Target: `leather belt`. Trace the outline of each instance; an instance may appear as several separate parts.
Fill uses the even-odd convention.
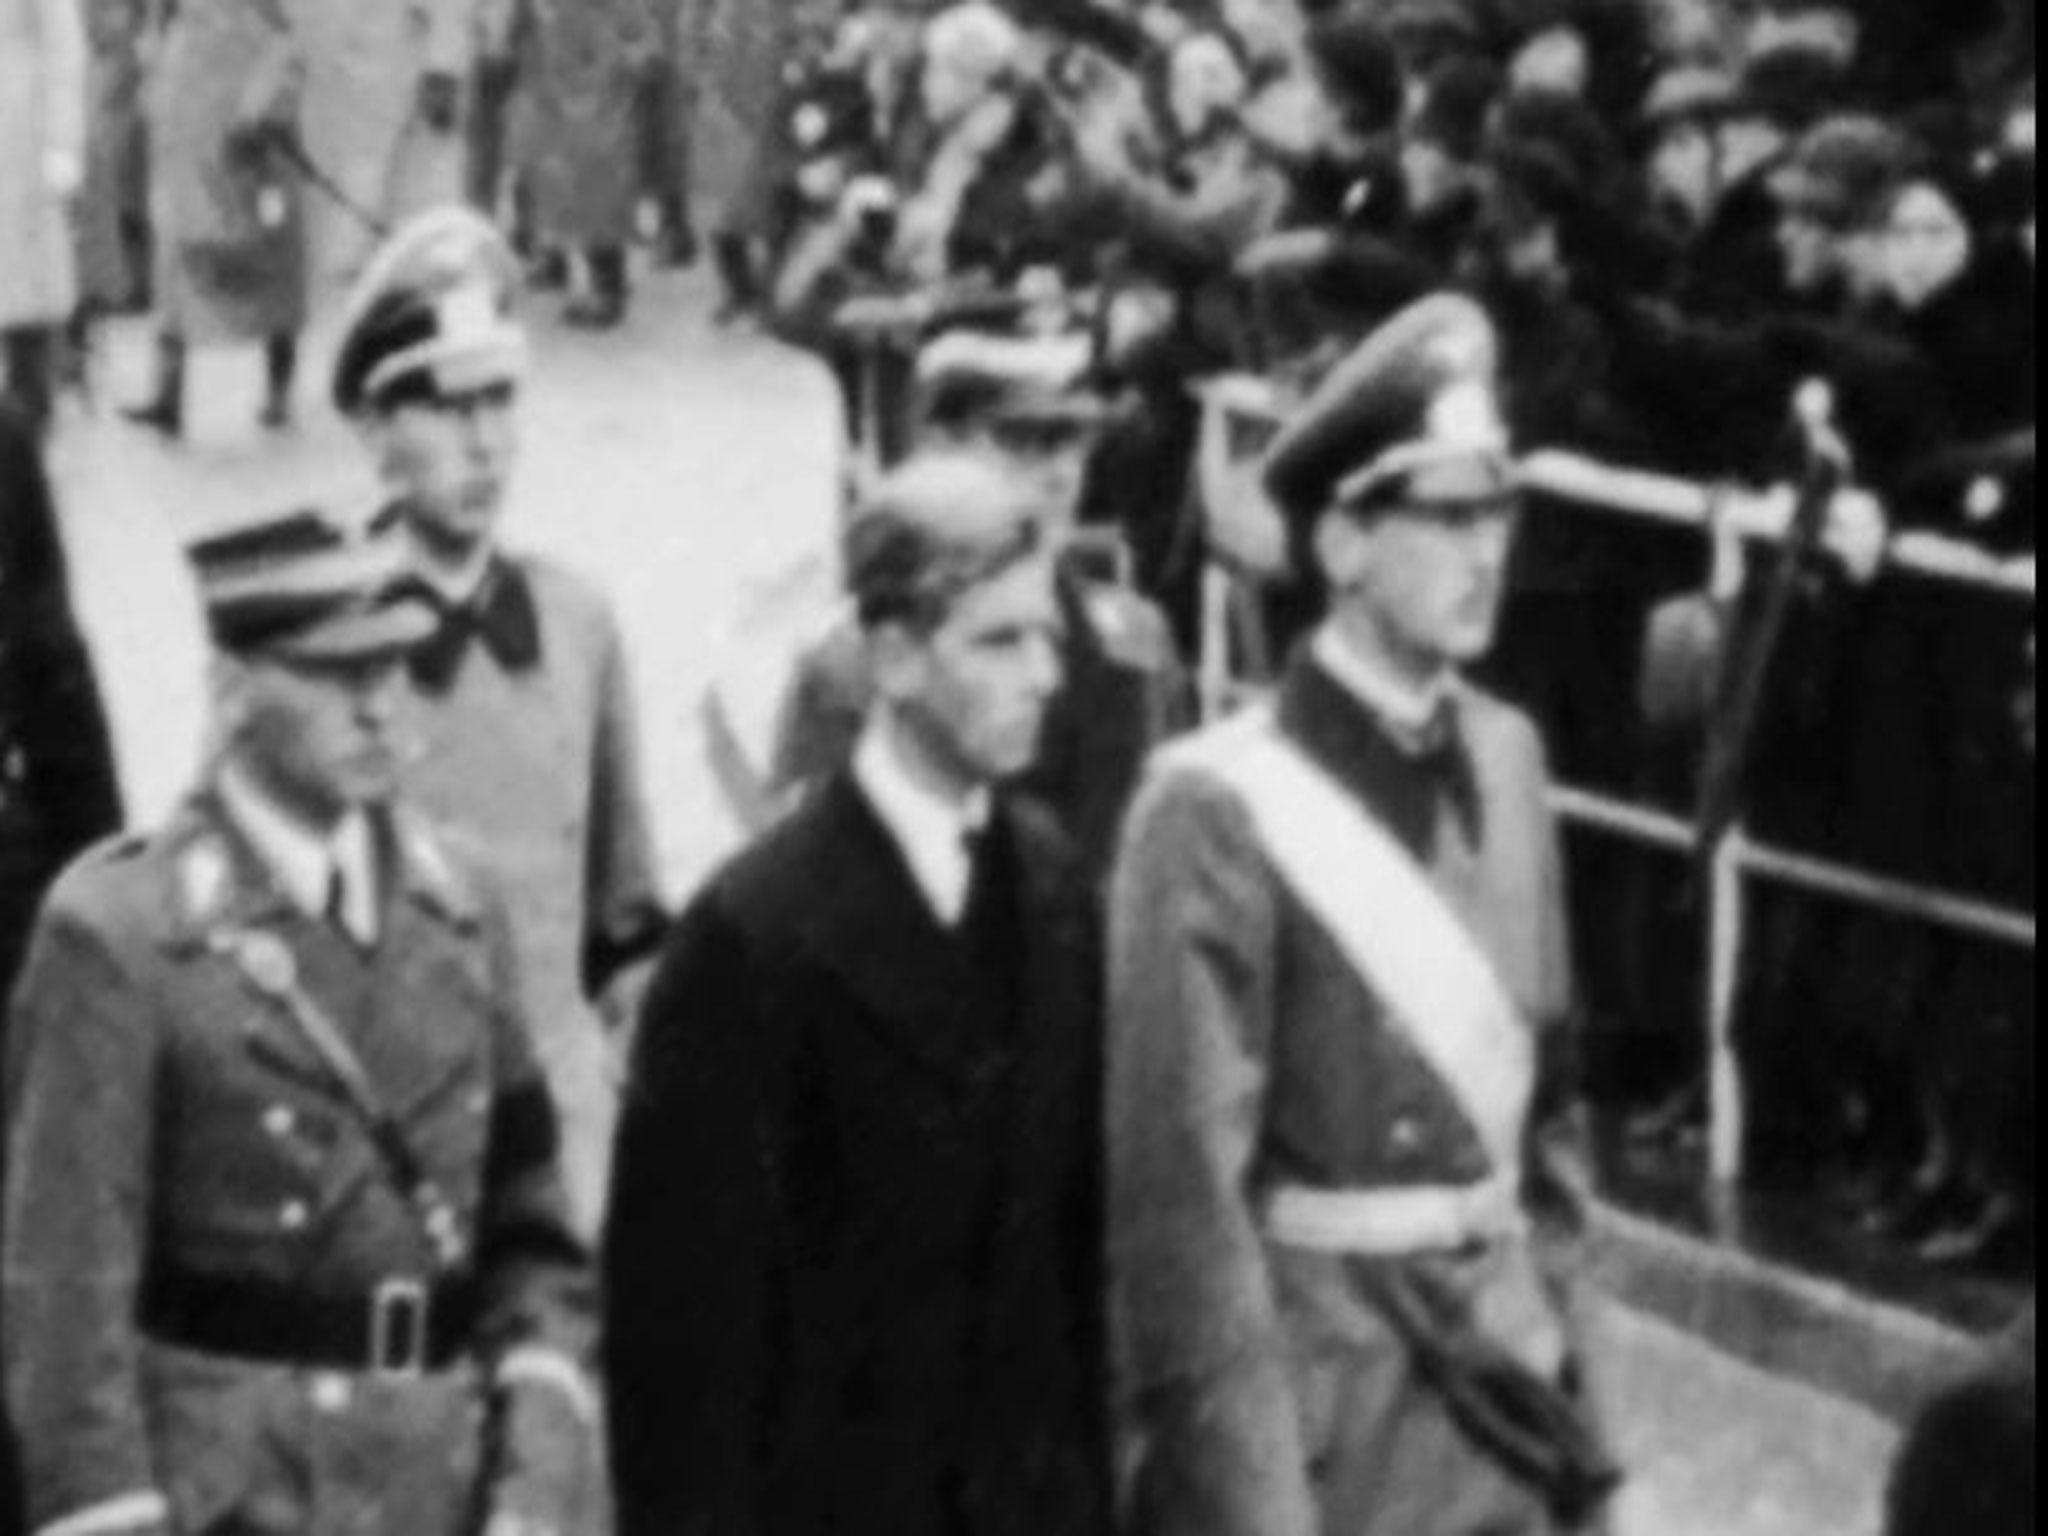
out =
[[[1267,1192],[1261,1204],[1262,1227],[1269,1239],[1281,1246],[1319,1253],[1355,1256],[1395,1256],[1466,1250],[1524,1236],[1530,1227],[1514,1180],[1499,1177],[1476,1185],[1329,1191],[1282,1185]]]
[[[180,1272],[153,1275],[144,1290],[140,1324],[146,1336],[170,1346],[257,1363],[388,1376],[415,1376],[448,1369],[471,1351],[478,1305],[476,1282],[466,1276],[437,1282],[398,1276],[354,1294],[318,1294],[268,1281]]]

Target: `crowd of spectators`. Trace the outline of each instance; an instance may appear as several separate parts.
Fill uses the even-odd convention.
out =
[[[1074,384],[1109,403],[1081,494],[1083,519],[1123,530],[1138,583],[1193,649],[1206,541],[1196,465],[1203,380],[1238,371],[1298,385],[1406,301],[1447,286],[1479,297],[1503,331],[1507,396],[1520,442],[1717,485],[1766,487],[1798,476],[1791,403],[1803,383],[1823,382],[1888,539],[1932,538],[1988,571],[2032,572],[2035,90],[2031,4],[1918,5],[1904,0],[1321,0],[970,0],[939,10],[895,0],[852,0],[806,12],[777,129],[785,144],[758,229],[761,280],[731,297],[838,364],[851,389],[915,394],[915,346],[888,365],[872,316],[920,339],[954,325],[1088,339]],[[1817,1184],[1857,1222],[1947,1262],[2019,1262],[2032,1251],[2032,954],[1870,909],[1759,886],[1739,1012],[1754,1176],[1771,1186]],[[1781,848],[2032,913],[2032,602],[1819,557],[1798,570],[1792,612],[1769,664],[1743,817],[1751,834]],[[1763,582],[1737,580],[1698,534],[1580,513],[1531,495],[1492,683],[1536,712],[1566,781],[1685,812],[1693,803],[1721,667]],[[1683,1145],[1699,1121],[1700,883],[1664,857],[1587,837],[1574,854],[1591,1075],[1637,1137]],[[1265,594],[1281,641],[1306,608],[1285,590]]]

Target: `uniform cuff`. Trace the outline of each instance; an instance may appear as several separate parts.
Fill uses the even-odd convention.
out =
[[[34,1536],[112,1536],[116,1533],[129,1533],[167,1524],[169,1517],[168,1502],[155,1490],[137,1490],[79,1510],[39,1527]]]
[[[589,1377],[569,1356],[557,1350],[535,1346],[527,1346],[511,1350],[499,1364],[496,1374],[497,1385],[506,1388],[531,1385],[547,1387],[560,1393],[566,1398],[578,1418],[588,1427],[595,1428],[601,1416],[601,1407]]]

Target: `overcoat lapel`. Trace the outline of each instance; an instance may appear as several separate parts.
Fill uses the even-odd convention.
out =
[[[903,854],[849,774],[843,772],[830,781],[806,811],[818,851],[807,863],[825,873],[813,913],[803,925],[813,960],[829,972],[862,1004],[849,1018],[961,1090],[978,1090],[991,1085],[1005,1064],[990,1034],[972,1016],[980,995],[964,959],[918,887]]]
[[[1047,1186],[1034,1172],[1062,1120],[1061,1107],[1074,1090],[1078,1054],[1090,1048],[1082,1031],[1094,1017],[1090,996],[1098,968],[1086,904],[1072,873],[1061,868],[1013,817],[1011,830],[1019,881],[1019,926],[1023,947],[1015,1040],[1017,1057],[1006,1121],[1008,1132],[1003,1148],[1003,1218],[997,1241],[1004,1245],[1026,1230],[1026,1191]]]

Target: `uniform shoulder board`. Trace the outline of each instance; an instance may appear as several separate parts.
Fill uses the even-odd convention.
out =
[[[1140,595],[1112,586],[1092,586],[1085,595],[1083,608],[1105,654],[1119,666],[1149,672],[1169,669],[1173,661],[1170,634],[1162,617],[1152,605]]]
[[[215,837],[202,835],[192,839],[179,850],[174,865],[176,888],[182,918],[186,926],[194,930],[202,930],[210,926],[225,909],[232,891],[234,865],[228,850]]]
[[[441,836],[431,826],[416,818],[404,818],[397,824],[401,851],[417,889],[447,917],[464,922],[474,920],[479,914],[479,899],[474,883],[451,854]]]

